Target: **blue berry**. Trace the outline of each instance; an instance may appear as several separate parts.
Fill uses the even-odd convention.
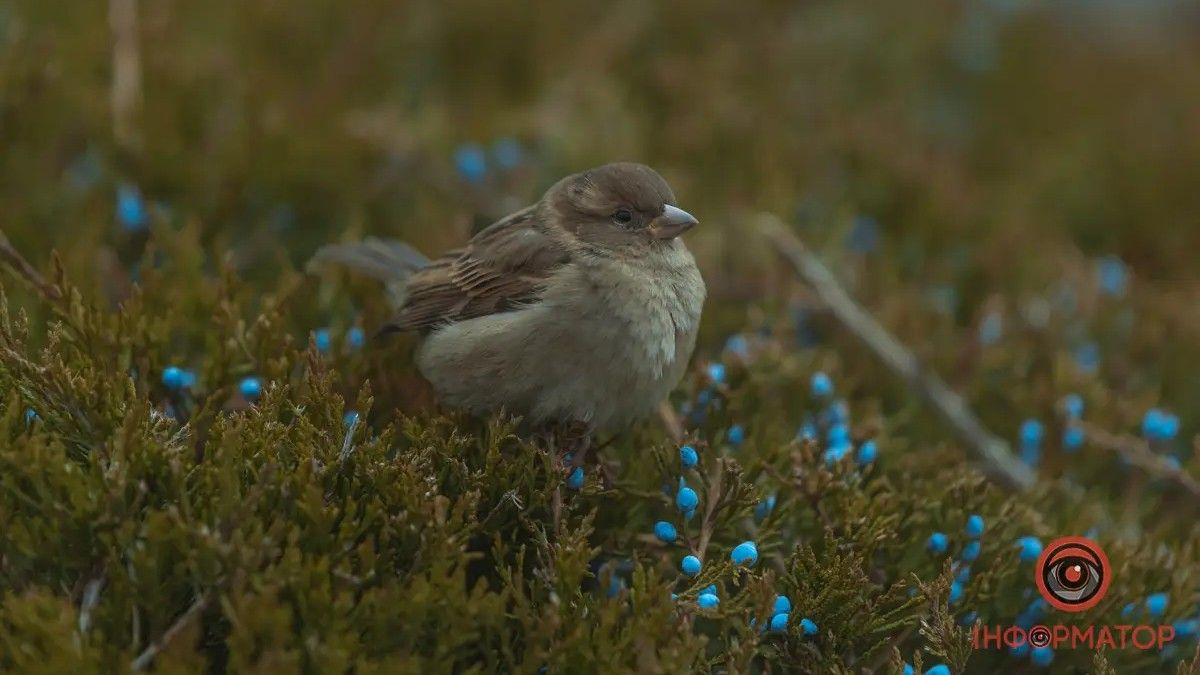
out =
[[[857,459],[859,466],[865,466],[874,462],[877,454],[877,447],[875,441],[869,440],[861,445],[858,451]]]
[[[699,574],[702,568],[702,562],[695,556],[689,555],[684,557],[681,563],[681,570],[686,574],[690,576],[695,576]]]
[[[963,591],[962,586],[958,581],[953,581],[949,589],[948,600],[949,604],[956,604],[961,598]]]
[[[789,614],[785,612],[774,614],[770,621],[770,630],[774,632],[782,632],[786,630],[789,618]]]
[[[1169,601],[1169,596],[1165,593],[1157,593],[1146,597],[1145,604],[1150,617],[1157,618],[1161,617],[1166,611]]]
[[[1127,269],[1123,261],[1118,257],[1110,255],[1098,259],[1096,265],[1096,274],[1098,283],[1103,293],[1112,296],[1120,296],[1124,294],[1127,282]]]
[[[731,560],[736,565],[745,565],[752,566],[756,564],[758,557],[758,552],[755,544],[751,541],[746,541],[736,546],[731,553]]]
[[[36,411],[32,407],[27,407],[25,411],[24,416],[25,424],[30,425],[38,419],[40,419]]]
[[[811,390],[814,397],[821,398],[827,398],[833,394],[834,388],[833,382],[829,376],[823,372],[818,372],[812,376],[811,383]]]
[[[172,390],[177,390],[189,387],[195,382],[195,376],[189,371],[173,366],[169,366],[163,370],[162,377],[162,381],[165,386]]]
[[[982,516],[977,514],[973,514],[968,517],[965,532],[968,537],[974,539],[981,537],[985,529],[985,522]]]
[[[567,484],[570,489],[577,490],[581,489],[584,484],[585,474],[582,467],[576,467],[569,476]]]
[[[952,675],[949,667],[944,664],[937,664],[929,668],[925,673],[925,675]]]
[[[365,335],[363,330],[359,327],[351,327],[347,333],[347,341],[350,346],[355,349],[361,348],[365,343]]]
[[[1134,616],[1138,611],[1137,606],[1133,603],[1129,603],[1122,607],[1121,614],[1122,618],[1130,618]]]
[[[708,366],[707,372],[709,379],[718,384],[724,383],[725,380],[726,370],[724,365],[720,363],[713,363]]]
[[[958,621],[960,626],[968,627],[973,625],[977,621],[978,616],[977,612],[971,611],[961,616]]]
[[[1178,417],[1157,409],[1151,409],[1144,415],[1142,426],[1143,436],[1149,440],[1156,441],[1170,441],[1178,434],[1180,424]]]
[[[494,141],[492,148],[492,154],[497,166],[504,170],[510,170],[515,168],[520,165],[523,159],[523,151],[519,143],[514,139],[510,137],[503,137]]]
[[[824,459],[827,466],[830,467],[839,462],[844,458],[851,448],[848,442],[843,444],[830,447],[824,452]]]
[[[486,157],[482,148],[476,144],[469,143],[458,146],[454,154],[454,162],[456,169],[461,177],[469,183],[480,183],[485,178],[487,171]]]
[[[831,404],[824,412],[825,422],[830,425],[840,423],[844,424],[849,422],[849,411],[848,406],[845,401],[839,400]]]
[[[1088,374],[1094,373],[1099,367],[1101,358],[1100,348],[1095,342],[1088,342],[1077,347],[1074,351],[1074,355],[1077,366],[1083,373]]]
[[[972,562],[977,559],[981,551],[980,541],[969,541],[964,547],[961,554],[961,559],[966,562]]]
[[[667,543],[673,543],[677,538],[677,531],[675,527],[672,523],[665,521],[658,521],[654,527],[655,536],[661,541]]]
[[[773,493],[757,503],[755,510],[755,520],[760,523],[768,517],[773,510],[776,503],[776,496]]]
[[[850,432],[848,427],[844,424],[839,423],[831,426],[827,433],[827,442],[832,446],[839,446],[849,442],[850,438]]]
[[[1035,562],[1041,554],[1042,550],[1042,544],[1038,538],[1031,536],[1027,536],[1018,539],[1017,544],[1019,548],[1019,559],[1023,562]]]
[[[815,441],[817,437],[817,433],[816,426],[811,419],[806,419],[798,433],[798,437],[803,440],[811,440]]]
[[[747,338],[741,335],[732,335],[726,342],[724,349],[742,358],[746,358],[749,354],[750,347]]]
[[[791,611],[792,606],[789,598],[784,595],[778,595],[774,601],[773,610],[775,614],[787,613]]]
[[[678,492],[676,496],[676,504],[678,509],[683,512],[694,511],[698,503],[698,496],[694,490],[687,487],[683,487]]]
[[[1036,666],[1042,668],[1048,667],[1054,661],[1054,653],[1052,649],[1046,645],[1042,647],[1037,647],[1032,649],[1030,655],[1031,662]]]
[[[1066,427],[1063,431],[1062,443],[1065,450],[1073,452],[1082,447],[1085,441],[1085,434],[1082,428],[1073,424]]]
[[[819,631],[818,627],[814,622],[807,618],[802,618],[800,624],[803,631],[806,636],[815,636]]]
[[[903,675],[914,675],[914,667],[908,663],[903,663]]]
[[[740,425],[733,425],[728,429],[727,439],[730,444],[735,447],[739,446],[745,441],[745,429]]]
[[[138,188],[134,185],[126,183],[118,187],[116,210],[117,219],[125,230],[131,232],[142,232],[148,229],[148,219],[141,194]]]
[[[706,593],[714,595],[719,595],[718,588],[716,584],[710,584],[709,586],[701,590],[701,595]]]
[[[970,573],[971,571],[969,566],[964,565],[960,568],[954,579],[960,583],[964,584],[968,582],[970,578]]]
[[[318,328],[314,333],[314,340],[317,350],[322,353],[326,353],[330,350],[332,342],[330,332],[328,328]]]
[[[934,554],[941,554],[945,553],[948,547],[948,539],[946,535],[940,532],[936,532],[931,534],[927,542],[927,549]]]
[[[1081,418],[1084,412],[1085,405],[1082,397],[1078,394],[1070,394],[1063,398],[1062,405],[1067,417],[1075,419]]]
[[[689,445],[685,445],[680,450],[680,457],[682,466],[686,469],[694,467],[698,462],[698,456],[695,448]]]
[[[614,573],[610,579],[610,583],[607,595],[610,598],[617,597],[625,587],[625,583],[623,579]]]
[[[868,255],[875,252],[879,244],[880,225],[875,218],[865,215],[858,215],[854,218],[852,227],[847,236],[847,244],[852,251],[861,255]]]
[[[1022,425],[1020,431],[1021,442],[1026,445],[1039,445],[1043,437],[1043,429],[1041,423],[1034,419],[1028,419]]]
[[[345,412],[343,417],[343,421],[346,426],[351,428],[355,426],[359,420],[360,416],[357,411],[350,410]]]
[[[239,390],[242,396],[248,400],[253,401],[258,399],[262,393],[262,385],[259,379],[255,377],[245,377],[239,384]]]
[[[698,596],[698,603],[701,608],[709,609],[717,607],[719,603],[719,599],[716,595],[705,593]]]
[[[1028,654],[1031,648],[1027,642],[1023,642],[1016,646],[1010,647],[1009,652],[1011,655],[1017,658],[1022,658]]]

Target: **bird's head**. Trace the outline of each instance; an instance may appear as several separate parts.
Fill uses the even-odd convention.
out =
[[[692,215],[676,206],[674,194],[663,178],[651,168],[638,163],[612,163],[566,177],[551,187],[543,198],[543,202],[562,226],[583,244],[603,250],[634,250],[668,245],[699,222]]]

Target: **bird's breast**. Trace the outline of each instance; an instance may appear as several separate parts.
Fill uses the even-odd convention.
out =
[[[694,345],[705,295],[705,286],[691,255],[681,246],[658,255],[632,260],[598,259],[567,269],[565,282],[557,286],[566,296],[550,301],[556,304],[567,302],[589,332],[584,338],[597,343],[597,349],[623,361],[623,365],[657,379],[666,376],[673,366],[688,359]]]

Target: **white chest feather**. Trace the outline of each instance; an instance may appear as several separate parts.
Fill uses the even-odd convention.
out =
[[[651,413],[681,379],[694,346],[706,290],[691,255],[682,245],[667,249],[660,256],[631,262],[596,258],[562,268],[549,283],[540,302],[529,308],[452,324],[429,335],[418,354],[418,365],[446,402],[483,413],[504,408],[537,422],[560,420],[585,421],[601,428],[620,427]]]

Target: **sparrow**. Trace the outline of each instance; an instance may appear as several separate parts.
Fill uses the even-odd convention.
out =
[[[699,221],[676,205],[675,195],[660,174],[639,163],[612,163],[568,176],[551,186],[538,202],[500,219],[475,235],[466,245],[431,261],[406,243],[375,239],[323,247],[314,256],[309,269],[335,264],[350,267],[386,282],[399,310],[381,333],[414,332],[420,340],[415,353],[416,366],[442,403],[480,415],[502,411],[520,416],[531,425],[580,425],[590,432],[621,430],[655,411],[683,377],[696,340],[707,289],[694,259],[680,237]]]

